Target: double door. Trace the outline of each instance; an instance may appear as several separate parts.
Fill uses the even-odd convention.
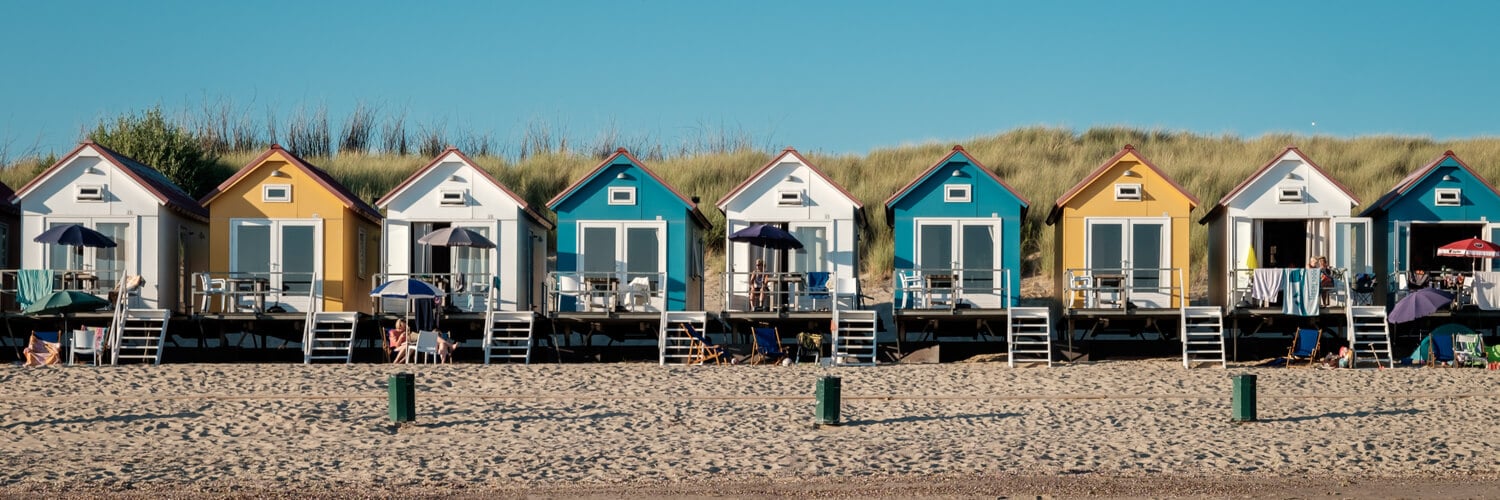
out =
[[[618,303],[634,311],[660,311],[665,309],[666,289],[666,223],[662,221],[633,221],[629,222],[580,222],[580,254],[578,271],[584,281],[600,284],[617,296]]]
[[[1100,278],[1119,276],[1121,291],[1136,307],[1155,308],[1173,308],[1174,274],[1171,269],[1171,239],[1169,218],[1089,218],[1087,222],[1087,229],[1085,266],[1098,283],[1115,283],[1114,278]]]
[[[944,282],[950,284],[958,295],[957,300],[962,300],[980,308],[999,308],[1005,305],[1005,287],[1002,257],[1001,220],[987,219],[916,219],[916,263],[920,275],[932,292],[941,294],[946,291],[937,286]]]
[[[231,222],[230,280],[236,287],[230,291],[245,294],[240,300],[242,304],[263,302],[266,307],[277,306],[288,312],[305,311],[311,306],[312,296],[322,269],[322,222],[316,219],[263,219],[237,220]]]

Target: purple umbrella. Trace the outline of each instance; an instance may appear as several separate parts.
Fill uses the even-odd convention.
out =
[[[1453,301],[1454,296],[1447,292],[1433,288],[1422,288],[1408,295],[1396,303],[1388,316],[1388,322],[1395,324],[1404,323],[1427,316],[1448,305]]]
[[[802,249],[803,245],[794,235],[774,225],[756,224],[730,234],[728,240],[736,242],[745,242],[773,249]]]

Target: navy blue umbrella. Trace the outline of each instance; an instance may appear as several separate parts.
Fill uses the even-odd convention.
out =
[[[1388,317],[1389,322],[1395,324],[1408,322],[1429,315],[1453,302],[1454,296],[1448,292],[1433,288],[1422,288],[1409,294],[1394,305]]]
[[[790,233],[776,226],[764,224],[756,224],[731,234],[728,239],[734,242],[745,242],[773,249],[800,249],[804,246],[797,238]]]
[[[34,238],[34,242],[53,244],[59,244],[71,246],[105,248],[112,248],[118,246],[113,240],[99,232],[77,224],[67,224],[53,227]]]
[[[436,246],[457,247],[470,247],[486,249],[496,248],[496,244],[477,232],[463,227],[448,227],[431,232],[418,239],[418,243]]]

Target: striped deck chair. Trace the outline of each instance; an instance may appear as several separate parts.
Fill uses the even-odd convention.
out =
[[[62,362],[62,340],[61,333],[57,331],[33,331],[23,352],[23,357],[26,366],[39,366],[59,364]]]
[[[750,364],[775,364],[788,356],[780,349],[780,335],[775,327],[753,327],[754,341]]]
[[[727,363],[724,358],[725,352],[723,348],[710,342],[703,334],[699,332],[689,323],[679,323],[691,339],[688,364],[694,365],[709,364],[721,365]]]

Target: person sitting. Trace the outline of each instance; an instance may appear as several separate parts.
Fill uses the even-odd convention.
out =
[[[402,363],[407,362],[411,351],[408,347],[410,337],[406,322],[402,318],[395,321],[395,327],[388,331],[386,346],[392,359],[392,363]]]
[[[437,332],[437,352],[440,362],[445,363],[451,362],[452,355],[458,344],[451,336],[448,332],[442,331]]]
[[[1326,257],[1320,256],[1312,260],[1310,268],[1312,267],[1319,271],[1318,276],[1320,287],[1320,301],[1322,307],[1328,307],[1331,303],[1330,297],[1334,288],[1334,278]]]
[[[751,308],[753,311],[766,310],[769,297],[769,284],[768,275],[765,273],[763,260],[757,259],[754,266],[754,270],[751,274],[749,279]]]

